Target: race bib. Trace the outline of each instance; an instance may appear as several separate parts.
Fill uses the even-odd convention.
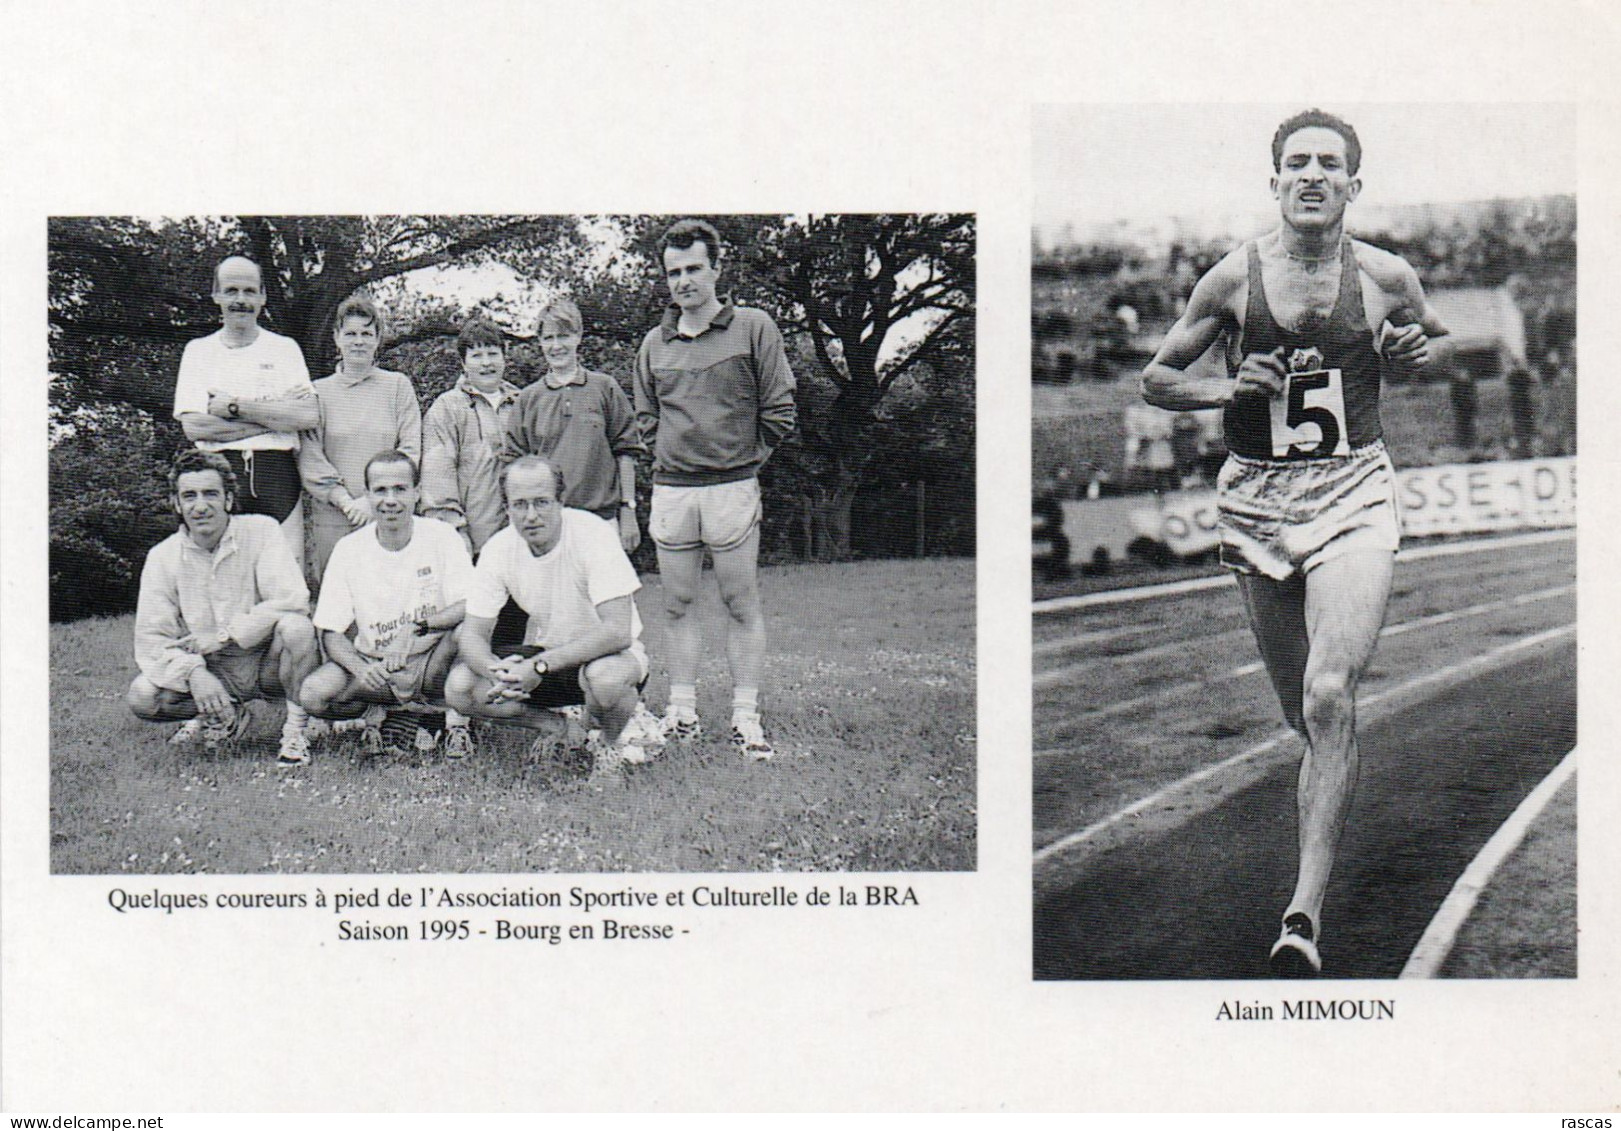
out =
[[[1288,458],[1341,456],[1349,454],[1350,448],[1341,369],[1335,368],[1289,373],[1284,395],[1269,400],[1272,453],[1274,458]]]

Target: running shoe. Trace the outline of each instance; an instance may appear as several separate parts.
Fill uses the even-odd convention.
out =
[[[596,780],[617,776],[625,763],[638,764],[646,761],[646,754],[640,747],[624,742],[610,744],[603,736],[601,730],[592,730],[588,736],[587,749],[591,758],[591,779]]]
[[[280,766],[303,766],[311,760],[311,749],[309,739],[304,729],[289,721],[283,727],[277,761]]]
[[[198,715],[180,724],[167,740],[168,745],[179,746],[191,745],[201,741],[204,731],[205,721],[202,716]]]
[[[661,720],[650,712],[643,701],[638,700],[636,707],[621,736],[622,741],[632,741],[647,751],[648,757],[655,757],[666,741],[664,726]]]
[[[384,754],[395,755],[402,755],[415,748],[421,729],[411,717],[388,713],[378,728]]]
[[[1310,918],[1300,911],[1285,916],[1280,936],[1270,952],[1270,967],[1274,976],[1282,978],[1300,978],[1317,976],[1321,971],[1321,961],[1315,939],[1315,931]]]
[[[230,714],[210,716],[203,722],[202,737],[205,748],[210,752],[216,752],[223,746],[234,746],[241,740],[251,721],[251,715],[246,706],[237,706],[232,709]]]
[[[655,721],[665,739],[686,743],[694,742],[702,736],[702,726],[695,712],[691,709],[684,709],[671,705],[667,709],[662,719]]]
[[[332,735],[340,735],[352,733],[363,733],[367,727],[378,727],[386,716],[386,709],[380,705],[370,705],[361,716],[332,722],[330,728]]]
[[[731,743],[736,749],[750,759],[760,761],[768,760],[774,757],[775,751],[764,735],[760,716],[756,713],[736,712],[732,718]]]
[[[376,757],[384,754],[384,744],[381,727],[387,716],[385,709],[378,704],[368,707],[361,717],[343,722],[334,727],[334,731],[343,730],[352,731],[358,726],[360,730],[360,753],[366,757]]]
[[[475,753],[469,726],[464,725],[446,727],[444,742],[444,753],[447,758],[454,759],[464,758]]]

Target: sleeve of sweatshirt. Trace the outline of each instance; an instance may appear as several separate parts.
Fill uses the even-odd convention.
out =
[[[343,485],[342,477],[324,452],[324,437],[327,425],[328,405],[317,389],[319,420],[317,430],[300,432],[300,443],[298,458],[300,477],[305,490],[315,499],[324,503],[333,503],[333,492]]]
[[[617,381],[610,377],[604,383],[604,415],[606,434],[613,455],[634,457],[645,451],[634,411],[630,401]]]
[[[635,421],[639,431],[642,444],[650,451],[654,450],[659,421],[659,404],[656,393],[656,384],[650,357],[651,335],[643,341],[636,358],[633,381]]]
[[[395,389],[394,405],[398,450],[405,452],[417,465],[420,473],[423,458],[423,416],[420,403],[410,379],[400,373]]]
[[[794,397],[795,377],[787,361],[782,335],[770,317],[761,317],[755,325],[752,345],[757,374],[759,402],[759,433],[762,443],[773,450],[794,433],[797,419]]]
[[[459,492],[458,475],[460,436],[449,398],[457,394],[453,391],[438,398],[423,419],[423,438],[424,448],[421,466],[422,501],[421,508],[423,515],[445,522],[459,530],[466,526],[466,518]]]
[[[180,647],[179,642],[188,632],[179,606],[176,563],[169,560],[168,543],[161,543],[149,551],[141,576],[135,621],[134,644],[135,658],[142,674],[156,686],[177,692],[189,692],[189,676],[206,662],[203,657]]]

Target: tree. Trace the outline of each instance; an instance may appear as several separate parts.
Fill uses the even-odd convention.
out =
[[[786,335],[805,335],[810,373],[800,372],[800,432],[798,448],[780,453],[766,469],[765,478],[795,480],[804,496],[797,502],[807,525],[806,554],[823,561],[852,556],[852,506],[883,448],[878,441],[887,398],[945,335],[959,335],[971,360],[976,286],[974,217],[970,214],[876,214],[872,215],[744,216],[709,217],[728,246],[722,285],[769,309]],[[648,278],[655,278],[660,233],[677,217],[620,217],[626,244],[640,254]],[[972,363],[952,372],[972,390]]]
[[[537,274],[567,272],[584,255],[586,246],[574,217],[512,216],[480,217],[243,216],[168,220],[109,217],[54,217],[49,230],[51,364],[62,385],[52,390],[57,403],[124,403],[167,417],[183,343],[218,328],[218,312],[209,298],[213,266],[227,254],[245,254],[262,265],[267,299],[266,325],[298,341],[314,373],[322,371],[336,359],[329,328],[337,306],[352,293],[419,269],[445,264],[476,264],[496,257]]]

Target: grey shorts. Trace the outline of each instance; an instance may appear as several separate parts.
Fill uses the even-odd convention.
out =
[[[1306,573],[1324,561],[1353,550],[1378,549],[1395,552],[1400,542],[1394,470],[1383,442],[1377,442],[1340,457],[1270,462],[1230,454],[1217,479],[1221,564],[1238,572],[1282,580],[1297,572]]]

